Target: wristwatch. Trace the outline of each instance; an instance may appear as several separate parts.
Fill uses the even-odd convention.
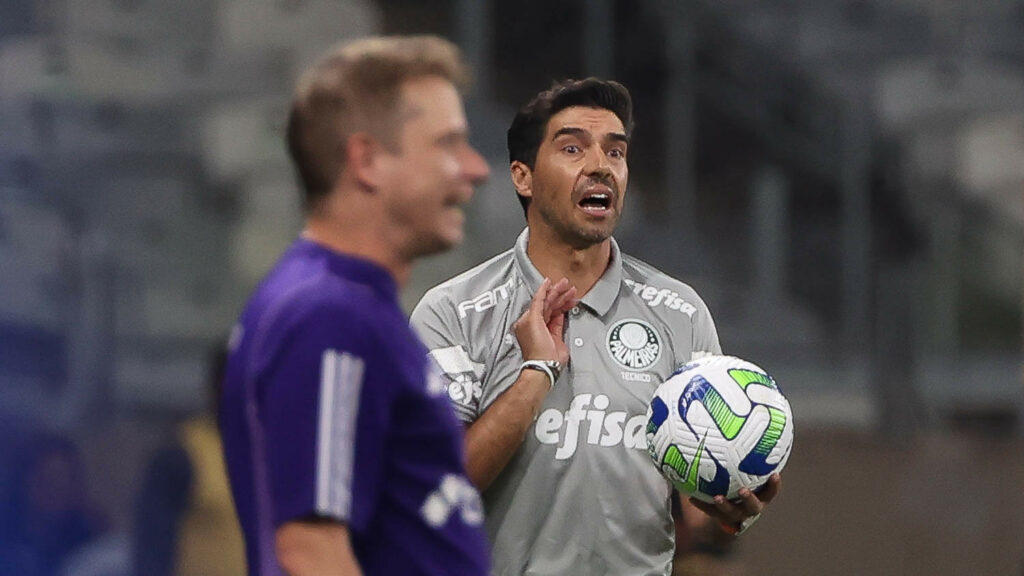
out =
[[[561,362],[553,360],[525,360],[522,365],[520,371],[527,369],[537,370],[545,373],[548,377],[552,388],[560,375],[562,368]]]

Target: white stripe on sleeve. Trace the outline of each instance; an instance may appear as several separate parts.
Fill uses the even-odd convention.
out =
[[[316,465],[316,509],[318,514],[342,520],[348,520],[351,512],[353,471],[356,427],[364,370],[363,360],[348,353],[327,349],[322,356],[320,390],[320,408],[318,418],[318,445]]]

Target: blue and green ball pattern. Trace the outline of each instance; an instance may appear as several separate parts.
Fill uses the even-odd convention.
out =
[[[742,485],[755,490],[773,472],[780,471],[788,459],[792,441],[792,417],[789,405],[772,377],[754,365],[732,357],[712,356],[686,365],[659,387],[651,403],[647,425],[648,451],[660,470],[679,490],[706,500],[720,494],[732,498]],[[729,403],[721,390],[722,386],[735,386],[749,399],[749,408],[738,410]],[[700,405],[707,414],[698,416],[692,411]],[[700,426],[697,421],[707,422],[709,416],[711,425]],[[751,446],[752,433],[759,435]],[[721,363],[731,365],[722,372]],[[672,425],[664,429],[666,420]],[[764,387],[756,392],[753,387]]]

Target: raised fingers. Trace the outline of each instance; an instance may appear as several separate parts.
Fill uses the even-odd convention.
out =
[[[534,294],[527,312],[529,314],[535,314],[541,318],[546,320],[547,314],[547,301],[551,284],[549,278],[544,278],[536,293]]]
[[[559,316],[567,312],[576,302],[575,300],[576,288],[570,285],[568,280],[564,278],[552,285],[546,296],[545,305],[545,319],[549,321],[555,316]]]

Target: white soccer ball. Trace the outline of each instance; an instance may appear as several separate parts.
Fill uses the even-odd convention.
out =
[[[649,454],[659,470],[679,491],[711,503],[717,494],[733,500],[742,486],[755,490],[766,482],[770,475],[783,469],[790,454],[793,438],[793,415],[789,404],[772,377],[763,369],[747,361],[729,356],[708,356],[686,364],[656,389],[647,413],[648,423],[646,430]]]

